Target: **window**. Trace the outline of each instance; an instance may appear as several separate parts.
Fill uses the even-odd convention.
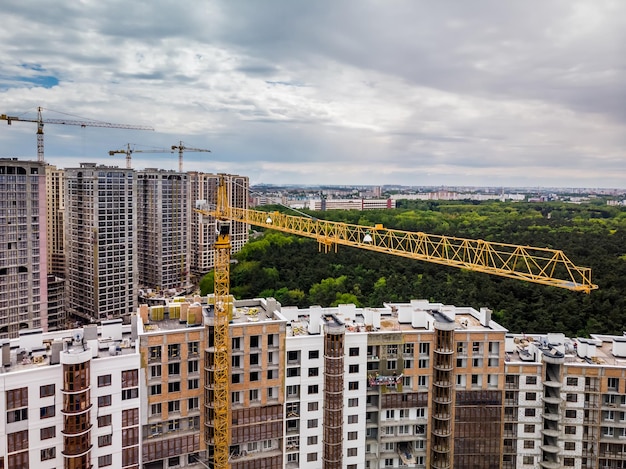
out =
[[[574,426],[567,426],[567,424],[564,428],[564,430],[565,434],[570,435],[575,435],[576,433],[576,427]]]
[[[480,385],[480,376],[476,374],[472,374],[471,377],[471,382],[472,386],[476,386]]]
[[[198,373],[199,369],[199,361],[197,360],[190,360],[192,361],[188,361],[188,373],[190,374],[194,373]]]
[[[317,402],[309,402],[308,405],[308,411],[317,411],[319,407],[319,403]]]
[[[348,418],[348,422],[349,424],[353,424],[358,423],[358,415],[349,415]]]
[[[243,375],[240,373],[233,373],[231,376],[231,381],[233,384],[237,384],[242,382],[243,380]]]
[[[110,406],[112,401],[111,395],[106,395],[102,396],[99,396],[98,399],[98,407],[101,407]]]
[[[158,415],[162,413],[162,404],[160,403],[154,403],[156,404],[151,404],[151,409],[150,414],[153,415]]]
[[[259,390],[257,389],[253,389],[249,391],[249,397],[250,401],[255,401],[259,400]]]
[[[319,391],[319,386],[317,385],[309,385],[308,388],[308,394],[317,394]]]
[[[287,397],[298,397],[300,393],[300,386],[298,385],[290,385],[286,387]]]
[[[571,467],[575,466],[575,459],[573,458],[564,458],[563,461],[563,465],[566,467]]]
[[[571,442],[567,441],[565,442],[564,443],[564,449],[568,451],[575,451],[576,447],[576,446],[575,442]]]
[[[397,369],[397,360],[395,359],[391,359],[387,360],[387,369],[389,370],[393,370]]]
[[[54,447],[49,447],[51,448],[46,448],[41,450],[40,453],[41,458],[40,456],[41,461],[45,461],[47,460],[54,459],[56,456],[56,448]]]
[[[138,370],[128,370],[122,371],[122,388],[135,387],[139,385],[138,380]]]
[[[150,395],[157,395],[161,394],[162,390],[161,388],[161,384],[156,384],[158,385],[151,385],[150,388]]]
[[[525,424],[524,427],[524,433],[534,433],[535,429],[535,425],[533,424]]]
[[[524,440],[524,444],[523,445],[525,449],[533,449],[535,446],[535,441],[533,440]]]
[[[257,335],[255,335],[250,337],[250,347],[251,349],[255,348],[259,348],[260,344],[259,336]]]
[[[107,455],[98,457],[98,467],[104,467],[112,465],[112,455],[111,454]]]
[[[232,392],[231,395],[231,399],[232,403],[238,404],[236,403],[241,403],[241,393],[239,392]]]
[[[178,362],[174,362],[176,363],[169,363],[168,366],[168,375],[172,376],[173,375],[179,375],[180,373],[180,363]]]
[[[237,337],[232,339],[232,347],[231,347],[233,351],[238,350],[241,348],[241,338]]]
[[[168,404],[168,412],[172,413],[173,412],[180,412],[180,402],[179,400],[175,400],[173,401],[169,401]]]
[[[109,415],[105,415],[101,416],[98,417],[98,427],[110,426],[111,425],[112,417],[110,414]]]
[[[192,398],[188,398],[188,410],[194,410],[199,408],[199,399],[198,397],[194,397]]]
[[[347,452],[347,456],[350,457],[357,456],[358,452],[357,448],[348,448]]]
[[[312,453],[308,453],[307,456],[307,460],[308,462],[317,461],[318,455],[318,453],[314,452]]]
[[[350,381],[348,384],[348,389],[351,390],[358,390],[359,388],[359,382],[357,381]]]
[[[250,381],[252,382],[259,381],[259,376],[260,376],[259,372],[255,371],[254,372],[250,372]]]
[[[357,440],[358,438],[358,432],[354,431],[350,431],[352,432],[348,432],[348,440]]]
[[[172,382],[168,383],[168,392],[172,393],[173,392],[180,392],[181,388],[180,382]]]
[[[428,385],[428,380],[427,376],[418,376],[418,386],[423,387],[429,386]]]
[[[534,392],[527,392],[525,395],[526,400],[529,401],[535,401],[536,399],[536,393]]]
[[[55,414],[55,407],[56,406],[52,405],[51,406],[47,406],[43,407],[40,408],[40,419],[43,419],[53,417]]]
[[[536,409],[532,408],[526,408],[525,411],[525,416],[530,417],[534,417],[536,413]]]
[[[54,396],[55,392],[55,385],[53,384],[48,384],[50,385],[46,385],[40,386],[40,398],[48,397],[50,396]]]
[[[150,377],[153,378],[158,378],[162,376],[162,369],[161,365],[154,365],[150,366]]]
[[[180,358],[180,344],[169,344],[168,347],[168,358],[171,359],[176,358]]]
[[[249,355],[250,365],[253,366],[259,365],[259,353],[254,353]]]
[[[113,435],[109,434],[107,435],[103,435],[98,437],[98,447],[103,447],[108,446],[112,444],[112,436]]]
[[[123,389],[122,392],[122,400],[127,400],[131,399],[138,398],[138,393],[139,389],[137,388],[132,388],[128,389]]]
[[[189,342],[188,345],[188,355],[193,356],[198,355],[199,351],[199,342],[195,341],[193,342]]]
[[[619,386],[619,379],[617,378],[608,378],[608,388],[612,390],[617,390]]]
[[[50,426],[52,427],[48,427],[42,428],[40,430],[40,440],[44,440],[48,439],[53,438],[56,436],[56,427],[54,426]]]
[[[386,418],[387,420],[394,419],[395,417],[395,410],[393,409],[390,409],[386,410]]]
[[[359,371],[359,365],[357,364],[352,364],[350,365],[349,366],[349,373],[358,373]]]
[[[358,356],[359,356],[359,348],[357,347],[353,347],[349,348],[349,356],[353,357]]]
[[[537,384],[537,377],[535,376],[526,376],[526,384],[529,385],[533,385]]]
[[[465,342],[457,342],[457,354],[466,354],[467,352],[467,343]]]
[[[424,369],[429,367],[428,366],[429,360],[427,359],[419,359],[418,362],[418,368]]]
[[[310,377],[317,377],[319,374],[319,368],[315,367],[317,368],[309,368],[308,375]]]
[[[173,420],[169,420],[168,423],[168,432],[174,432],[180,430],[180,421],[179,419],[175,419]]]
[[[316,436],[309,436],[307,439],[307,443],[308,445],[312,445],[317,444],[318,440],[318,437]]]
[[[299,352],[297,351],[291,350],[287,352],[287,359],[288,363],[293,364],[298,363],[299,361]]]
[[[575,419],[577,414],[576,410],[565,409],[565,417],[568,418],[573,418]]]
[[[111,384],[111,375],[109,374],[106,375],[98,376],[98,387],[110,386]]]
[[[318,419],[309,419],[307,423],[307,428],[317,428],[318,426]]]
[[[309,359],[318,359],[319,357],[319,350],[312,350],[308,352]]]
[[[533,465],[534,463],[534,456],[523,456],[523,458],[522,460],[524,465]]]
[[[287,368],[287,377],[295,377],[300,376],[300,368],[298,367],[289,367],[291,368]]]
[[[189,379],[188,382],[188,389],[191,390],[198,389],[199,387],[199,379],[197,378],[193,378],[195,379]]]
[[[161,346],[152,346],[154,347],[149,347],[149,361],[160,361],[161,359]]]
[[[358,398],[351,398],[349,399],[348,400],[348,407],[358,407]]]
[[[566,382],[567,385],[570,386],[577,386],[578,384],[578,378],[574,377],[567,377]]]
[[[414,344],[412,343],[407,343],[403,345],[403,354],[406,355],[413,355],[414,353]]]
[[[574,393],[567,393],[566,396],[566,401],[569,402],[577,402],[577,399],[578,395]]]

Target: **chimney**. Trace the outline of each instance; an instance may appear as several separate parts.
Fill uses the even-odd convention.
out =
[[[484,307],[480,309],[480,321],[481,325],[485,327],[489,327],[489,323],[490,325],[492,311],[489,309],[485,307]]]

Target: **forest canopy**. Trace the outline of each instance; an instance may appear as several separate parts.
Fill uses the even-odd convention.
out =
[[[389,228],[523,245],[561,249],[577,266],[592,267],[592,280],[600,287],[589,295],[373,252],[340,246],[336,252],[321,253],[315,240],[269,231],[258,233],[234,257],[236,261],[231,270],[231,291],[236,298],[275,297],[282,305],[305,307],[313,305],[332,306],[343,303],[379,307],[385,302],[404,302],[414,299],[427,299],[433,302],[478,308],[487,307],[493,310],[493,318],[511,331],[531,333],[561,331],[573,337],[599,333],[621,334],[626,328],[626,303],[624,296],[626,281],[626,209],[597,203],[577,205],[560,202],[531,203],[491,202],[400,201],[399,208],[393,210],[308,212],[314,217],[362,225],[382,224]],[[212,273],[201,281],[202,294],[212,291]]]

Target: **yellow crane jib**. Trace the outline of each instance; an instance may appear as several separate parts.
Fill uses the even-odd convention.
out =
[[[316,239],[324,246],[345,245],[455,267],[587,293],[598,287],[591,282],[591,268],[577,266],[560,250],[460,238],[448,236],[405,231],[385,228],[381,225],[369,226],[354,225],[306,217],[288,215],[278,212],[271,213],[232,207],[220,213],[221,217]]]

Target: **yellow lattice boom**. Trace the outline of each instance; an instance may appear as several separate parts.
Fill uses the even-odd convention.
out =
[[[298,216],[292,216],[277,212],[272,213],[232,207],[225,210],[220,216],[229,219],[245,222],[249,224],[316,239],[323,246],[327,249],[333,246],[344,245],[460,268],[551,286],[588,293],[598,287],[591,281],[591,269],[577,266],[560,250],[517,245],[398,230],[385,228],[381,225],[371,226],[354,225]]]

